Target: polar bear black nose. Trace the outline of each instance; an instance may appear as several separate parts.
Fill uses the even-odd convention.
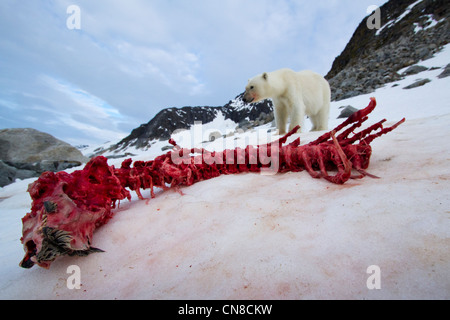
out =
[[[255,98],[249,97],[251,98],[247,98],[245,95],[243,98],[243,102],[247,104],[252,102],[254,99]]]

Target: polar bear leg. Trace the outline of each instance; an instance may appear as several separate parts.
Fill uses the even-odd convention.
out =
[[[285,112],[280,111],[282,110],[275,109],[275,113],[276,127],[278,131],[278,134],[282,135],[286,134],[286,131],[287,119],[285,116]]]
[[[288,116],[288,112],[287,107],[284,102],[279,99],[273,99],[274,107],[274,113],[275,117],[276,127],[278,131],[278,134],[282,135],[286,133],[286,128]]]
[[[319,112],[315,115],[310,117],[313,126],[311,131],[323,131],[328,130],[329,111],[330,107],[328,102],[324,107],[321,108]]]
[[[305,107],[302,101],[301,103],[300,101],[299,106],[292,106],[292,110],[291,117],[290,121],[289,132],[293,130],[297,125],[300,125],[300,130],[297,132],[302,132],[304,127],[305,111]]]

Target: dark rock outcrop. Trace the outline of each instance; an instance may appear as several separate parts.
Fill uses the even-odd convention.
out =
[[[344,50],[334,61],[331,69],[326,76],[332,88],[332,100],[337,101],[358,95],[372,92],[376,89],[394,81],[401,79],[405,74],[399,75],[398,70],[418,63],[431,57],[450,41],[450,8],[448,0],[425,0],[419,3],[415,0],[392,0],[381,6],[381,29],[368,29],[367,24],[368,16],[361,22]],[[421,72],[416,68],[413,72]]]
[[[51,171],[55,172],[81,165],[89,160],[76,148],[46,133],[41,132],[34,129],[27,128],[23,129],[6,129],[0,130],[0,186],[2,187],[15,181],[16,178],[24,179],[38,176],[46,171]]]
[[[151,120],[148,123],[140,125],[137,129],[132,130],[131,134],[116,144],[111,145],[109,148],[96,150],[94,155],[99,155],[108,152],[120,153],[129,147],[134,147],[140,149],[144,149],[150,147],[151,142],[155,140],[168,140],[173,132],[180,129],[188,129],[197,122],[201,122],[204,124],[211,122],[221,113],[225,119],[229,119],[239,124],[244,120],[249,124],[245,129],[273,121],[273,106],[271,100],[264,101],[254,104],[250,104],[246,105],[242,100],[243,94],[240,94],[234,99],[230,101],[225,105],[221,107],[204,106],[200,107],[166,108],[162,110]]]
[[[450,76],[450,64],[448,64],[445,68],[443,72],[437,77],[441,79],[449,76]]]
[[[432,81],[429,79],[421,79],[419,80],[418,80],[412,84],[405,87],[404,89],[411,89],[416,88],[422,86],[423,86],[428,83]]]
[[[357,111],[359,110],[351,106],[342,106],[344,107],[340,107],[343,109],[338,117],[338,119],[342,119],[350,117],[351,115]]]
[[[431,57],[450,41],[450,10],[448,0],[392,0],[381,6],[381,29],[370,29],[367,25],[368,15],[359,25],[344,50],[335,60],[330,71],[326,77],[332,89],[332,100],[336,101],[371,92],[380,87],[397,80],[407,75],[423,72],[427,68],[415,66],[399,74],[400,69],[415,65],[420,61]],[[256,104],[245,105],[242,100],[242,93],[223,107],[194,107],[172,108],[165,109],[158,113],[153,119],[133,130],[130,135],[116,144],[95,150],[93,156],[108,153],[113,155],[108,157],[121,157],[127,154],[127,148],[132,147],[142,149],[149,148],[154,140],[167,140],[175,130],[190,128],[197,120],[205,124],[214,120],[220,113],[227,119],[233,120],[237,124],[236,130],[247,130],[274,120],[272,102],[269,100]],[[446,77],[450,72],[445,70],[441,76]],[[345,115],[352,110],[345,110]]]

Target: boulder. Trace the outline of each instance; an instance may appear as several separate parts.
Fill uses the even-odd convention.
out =
[[[429,79],[420,79],[422,80],[418,80],[412,84],[402,89],[410,89],[419,87],[424,85],[432,81]]]
[[[380,8],[383,13],[382,26],[382,31],[367,28],[367,16],[359,25],[344,50],[334,61],[331,69],[325,77],[329,81],[332,91],[332,101],[338,101],[362,94],[367,94],[390,83],[397,81],[411,74],[416,74],[427,69],[417,64],[432,57],[450,42],[450,14],[446,1],[427,1],[417,2],[412,11],[407,9],[415,0],[402,1],[389,0]],[[430,20],[430,18],[440,22],[432,26],[428,25],[419,32],[416,31],[418,26]],[[444,77],[450,75],[450,70],[439,76]],[[401,74],[397,73],[405,68],[405,72]]]
[[[247,119],[243,119],[245,120],[240,121],[237,127],[236,126],[236,130],[241,129],[245,131],[251,129],[253,126],[252,122],[251,122]]]
[[[423,66],[417,65],[415,65],[410,67],[402,73],[402,76],[418,74],[419,73],[428,70],[428,68]]]
[[[15,181],[17,173],[17,169],[8,165],[2,161],[0,161],[0,187],[3,187]]]
[[[338,119],[344,118],[348,118],[355,112],[359,110],[355,108],[349,105],[350,106],[346,106],[340,107],[343,109],[338,117]]]
[[[450,64],[448,64],[445,68],[443,72],[437,77],[441,79],[449,76],[450,76]]]
[[[37,177],[45,171],[50,171],[55,172],[78,166],[89,161],[78,149],[46,133],[41,132],[34,129],[26,128],[24,129],[6,129],[0,130],[0,174],[2,177],[0,180],[0,186],[2,187],[15,181],[17,178],[22,179]]]
[[[40,162],[45,160],[50,161],[70,161],[87,162],[88,160],[79,150],[69,144],[57,139],[49,134],[34,129],[27,128],[23,129],[6,129],[0,130],[0,160],[8,161],[18,163],[29,163]]]
[[[217,139],[221,138],[223,135],[222,133],[218,131],[214,131],[209,134],[209,139],[208,137],[209,142],[212,142],[216,140]]]

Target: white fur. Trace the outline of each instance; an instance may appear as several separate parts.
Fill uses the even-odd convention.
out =
[[[328,81],[320,75],[311,71],[302,71],[298,72],[288,69],[281,69],[276,71],[262,74],[255,77],[249,80],[244,97],[244,101],[249,102],[257,102],[262,100],[271,98],[274,104],[274,109],[276,124],[279,134],[285,134],[288,117],[290,121],[289,131],[293,129],[295,126],[300,125],[302,131],[305,116],[309,116],[313,126],[312,131],[320,131],[328,129],[328,123],[330,104],[331,91]]]

